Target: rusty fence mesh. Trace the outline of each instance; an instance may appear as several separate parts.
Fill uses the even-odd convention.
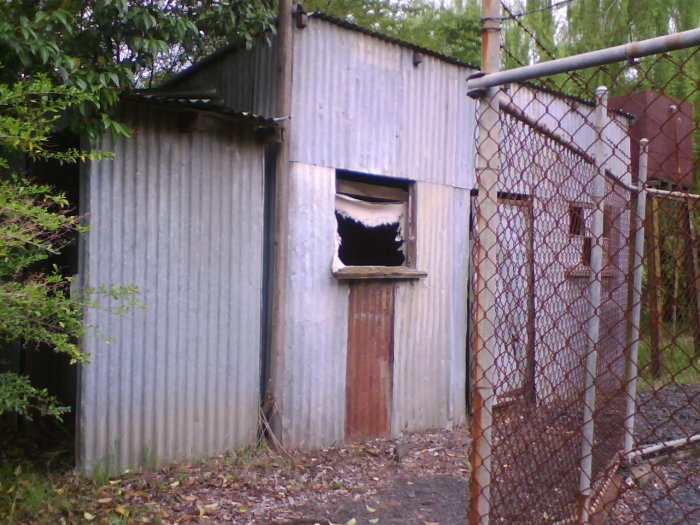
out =
[[[473,523],[700,523],[700,281],[698,229],[700,221],[700,93],[700,49],[694,48],[503,87],[477,101],[477,190],[472,198],[474,254],[473,437],[470,516]]]

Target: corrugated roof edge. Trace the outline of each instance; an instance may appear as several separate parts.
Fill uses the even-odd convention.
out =
[[[388,36],[379,32],[370,30],[320,11],[316,11],[308,14],[309,18],[319,19],[333,24],[340,27],[367,35],[389,43],[392,43],[438,59],[442,61],[477,71],[479,71],[478,66],[464,62],[454,58],[400,39]],[[161,85],[163,88],[172,86],[181,80],[188,77],[213,62],[229,53],[245,49],[245,47],[238,43],[233,43],[224,46],[194,63],[192,65],[176,74]],[[262,38],[267,32],[259,36]]]
[[[546,87],[540,86],[528,81],[519,84],[554,96],[563,98],[591,107],[595,107],[595,102],[592,100],[588,100],[578,96],[572,95]],[[637,116],[619,109],[612,109],[612,112],[633,120],[635,120]]]
[[[365,28],[346,20],[341,19],[320,11],[316,11],[308,14],[309,18],[319,19],[343,28],[370,36],[386,42],[395,44],[438,59],[442,61],[480,72],[480,68],[473,64],[467,63],[424,47]],[[162,87],[169,87],[229,53],[244,49],[240,44],[228,44],[196,62],[189,67],[175,75],[164,83]],[[595,107],[595,102],[573,95],[540,86],[530,82],[523,82],[522,84],[539,91],[571,100],[591,107]],[[615,113],[630,119],[636,119],[635,115],[616,109]]]
[[[309,18],[320,19],[338,26],[370,36],[386,42],[395,44],[415,51],[427,56],[431,56],[445,62],[471,69],[479,72],[479,67],[473,64],[467,63],[424,47],[362,27],[346,20],[341,19],[320,11],[308,13]]]
[[[242,124],[260,128],[270,128],[279,126],[274,119],[249,112],[239,111],[224,104],[220,96],[213,90],[181,91],[158,89],[156,90],[138,90],[122,95],[121,100],[128,102],[133,102],[166,107],[174,107],[214,113],[225,116]]]

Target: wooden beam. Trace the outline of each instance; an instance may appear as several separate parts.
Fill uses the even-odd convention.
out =
[[[662,275],[661,270],[661,239],[659,229],[659,199],[649,194],[649,205],[647,209],[646,247],[647,257],[648,279],[647,287],[648,299],[650,340],[651,348],[651,366],[652,376],[657,379],[663,377],[664,369],[661,341],[663,324],[663,302],[661,284]]]
[[[687,200],[679,203],[681,209],[682,230],[686,241],[684,246],[687,283],[690,312],[688,320],[692,329],[695,347],[695,356],[700,355],[700,281],[698,280],[700,276],[700,270],[698,266],[698,259],[697,255],[698,245],[697,235],[693,218],[693,208],[691,202]]]

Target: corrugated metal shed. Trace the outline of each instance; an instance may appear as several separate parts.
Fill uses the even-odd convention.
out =
[[[428,272],[427,278],[413,283],[398,283],[396,293],[394,411],[392,429],[395,434],[407,430],[443,427],[460,422],[465,415],[466,407],[467,341],[467,290],[470,191],[436,184],[418,183],[416,190],[417,218],[417,267]]]
[[[81,280],[84,286],[136,285],[140,290],[137,300],[146,307],[120,317],[105,310],[88,310],[86,322],[110,338],[110,342],[93,333],[84,340],[84,349],[91,354],[92,363],[81,368],[79,416],[79,462],[88,473],[100,469],[115,471],[136,465],[149,465],[223,451],[255,440],[259,399],[263,232],[263,147],[231,124],[180,131],[176,113],[143,107],[127,109],[125,117],[135,129],[133,138],[114,143],[105,137],[102,147],[115,152],[115,159],[92,163],[83,175],[82,194],[90,230],[83,242]]]
[[[291,215],[289,231],[288,275],[284,277],[288,284],[287,303],[284,308],[287,347],[280,349],[281,358],[277,392],[278,426],[283,443],[294,447],[315,448],[343,441],[345,426],[345,401],[348,328],[348,286],[335,279],[330,270],[335,247],[336,224],[335,217],[335,171],[331,168],[292,163],[290,178],[290,205]]]
[[[349,31],[342,26],[324,19],[313,18],[306,28],[295,33],[291,158],[295,161],[381,175],[469,188],[473,185],[474,102],[465,96],[465,79],[473,70],[433,56],[424,56],[420,65],[414,65],[412,48],[357,31]]]
[[[214,88],[221,97],[225,104],[239,111],[246,111],[270,117],[278,116],[276,110],[277,43],[275,37],[269,34],[267,39],[262,39],[251,49],[232,47],[224,48],[186,70],[165,84],[165,89],[187,89],[200,90],[204,88]]]

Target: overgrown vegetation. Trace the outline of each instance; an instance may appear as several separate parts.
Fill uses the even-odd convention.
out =
[[[651,358],[651,347],[647,338],[641,338],[639,346],[639,355],[638,364],[640,372],[640,379],[637,387],[642,390],[664,386],[669,384],[684,385],[700,385],[700,359],[696,355],[692,335],[680,333],[674,336],[667,336],[661,344],[665,372],[662,378],[654,378],[652,373]]]
[[[272,29],[273,0],[205,2],[194,0],[40,0],[34,1],[8,0],[0,8],[0,343],[15,342],[26,351],[41,347],[66,355],[71,363],[87,362],[88,357],[80,351],[79,342],[86,332],[81,313],[87,308],[102,307],[95,298],[106,297],[116,314],[134,305],[129,299],[134,289],[119,286],[70,293],[72,276],[62,275],[60,269],[51,267],[50,260],[83,232],[78,218],[64,194],[56,192],[51,185],[35,183],[28,175],[27,168],[33,162],[73,163],[103,159],[109,153],[73,148],[61,150],[53,146],[53,135],[60,130],[86,134],[96,145],[101,134],[110,133],[116,138],[129,135],[129,129],[111,116],[121,92],[174,72],[223,43],[236,42],[248,46],[259,33]],[[43,414],[59,418],[67,411],[47,390],[34,387],[28,379],[0,363],[0,416],[9,412],[28,418]]]

